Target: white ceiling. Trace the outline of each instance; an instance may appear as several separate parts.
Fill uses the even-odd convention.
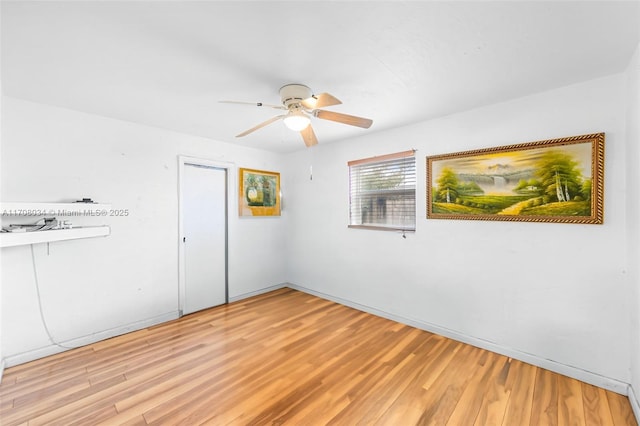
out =
[[[241,139],[233,136],[281,112],[273,109],[218,103],[226,99],[279,104],[278,88],[287,83],[305,83],[316,93],[329,92],[344,103],[327,109],[374,119],[374,125],[367,130],[314,118],[313,125],[321,144],[394,127],[623,71],[640,40],[640,1],[470,2],[259,1],[255,2],[188,1],[82,1],[58,2],[2,1],[2,89],[6,95],[282,153],[305,148],[299,135],[277,122]]]

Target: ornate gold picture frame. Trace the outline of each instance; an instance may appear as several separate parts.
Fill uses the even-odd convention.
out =
[[[432,156],[426,158],[427,178],[427,219],[453,219],[603,224],[604,150],[605,133],[593,134]]]

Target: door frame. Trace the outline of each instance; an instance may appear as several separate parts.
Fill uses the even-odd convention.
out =
[[[219,169],[224,169],[226,173],[226,190],[225,199],[226,203],[225,226],[225,303],[229,303],[229,219],[232,213],[232,206],[234,202],[236,167],[234,163],[225,162],[201,158],[179,155],[178,158],[178,253],[179,257],[178,262],[178,309],[179,317],[183,316],[186,292],[186,277],[184,235],[184,213],[183,209],[184,203],[183,197],[184,187],[184,174],[185,166],[189,165],[199,167],[207,167]]]

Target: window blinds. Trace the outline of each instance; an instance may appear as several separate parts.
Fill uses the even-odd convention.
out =
[[[415,202],[416,172],[414,151],[403,152],[349,162],[350,194],[350,227],[393,230],[415,231],[416,206]]]

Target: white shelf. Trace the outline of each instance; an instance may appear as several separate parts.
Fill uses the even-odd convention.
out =
[[[0,213],[2,217],[17,216],[49,216],[53,217],[58,216],[107,216],[111,208],[111,204],[83,203],[51,203],[29,202],[2,202],[0,205]]]
[[[77,239],[106,236],[110,235],[110,226],[98,226],[82,227],[66,229],[26,232],[0,233],[0,247],[8,247],[49,242]]]

